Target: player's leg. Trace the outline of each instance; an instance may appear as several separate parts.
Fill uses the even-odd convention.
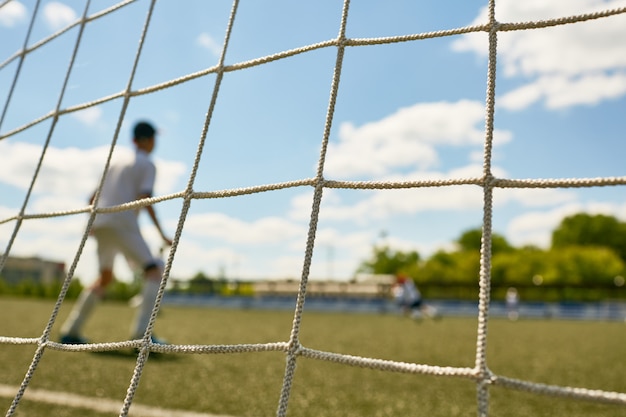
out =
[[[435,306],[428,304],[423,304],[422,308],[427,316],[431,318],[436,320],[441,318],[441,317],[438,310]]]
[[[138,229],[128,231],[124,236],[124,242],[122,251],[128,260],[129,264],[142,265],[144,282],[141,293],[142,302],[138,307],[134,320],[131,326],[131,338],[136,339],[142,339],[149,323],[159,289],[164,267],[162,260],[155,258],[151,253],[149,248]],[[158,341],[154,336],[153,341]]]
[[[134,321],[131,328],[131,338],[142,338],[148,326],[160,286],[160,282],[163,271],[163,265],[161,260],[155,260],[144,267],[144,281],[141,294],[142,303],[138,307]],[[156,337],[152,339],[156,342]]]
[[[411,310],[410,317],[413,319],[417,320],[421,320],[422,318],[422,300],[420,299],[415,299],[410,305],[410,312]]]
[[[108,231],[104,230],[93,231],[97,241],[98,251],[98,257],[100,268],[100,275],[96,282],[91,286],[83,289],[74,307],[61,329],[61,342],[69,344],[78,344],[87,343],[87,339],[82,336],[82,330],[86,321],[91,315],[95,307],[103,297],[107,286],[113,281],[113,264],[116,252],[114,239]]]

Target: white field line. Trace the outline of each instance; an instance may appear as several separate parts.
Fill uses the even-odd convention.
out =
[[[28,388],[25,393],[23,399],[51,404],[92,410],[93,411],[105,413],[114,413],[118,415],[122,407],[122,400],[117,401],[109,399],[91,397],[87,397],[71,393]],[[139,417],[233,417],[231,416],[210,414],[181,410],[176,410],[154,407],[133,403],[130,409],[131,415]],[[20,388],[11,386],[0,384],[0,397],[15,397]]]

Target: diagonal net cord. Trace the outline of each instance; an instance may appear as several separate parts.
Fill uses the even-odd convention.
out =
[[[7,417],[13,414],[31,379],[45,350],[46,342],[48,341],[50,332],[55,319],[70,282],[72,274],[70,273],[66,279],[62,290],[51,317],[45,329],[42,337],[31,363],[18,392],[13,400],[11,405],[7,413]],[[57,114],[54,118],[50,128],[27,193],[22,206],[19,217],[12,236],[8,243],[8,247],[2,259],[4,261],[9,252],[13,242],[22,223],[22,217],[39,174],[44,158],[52,137],[59,116]],[[81,23],[75,45],[57,103],[56,108],[57,112],[61,105],[76,57],[85,25],[84,19]],[[90,4],[90,0],[85,3],[83,18],[86,14]],[[37,7],[34,12],[31,22],[35,20]],[[0,271],[4,265],[0,262]],[[79,257],[80,253],[76,256]]]
[[[0,255],[0,273],[3,269],[7,258],[13,243],[16,237],[21,224],[25,209],[35,182],[35,178],[41,166],[42,160],[45,153],[45,148],[44,148],[41,155],[34,175],[32,179],[23,203],[17,218],[17,223],[7,244],[7,246],[2,255]],[[11,85],[0,118],[0,130],[2,126],[14,91],[18,81],[26,54],[25,52],[20,53],[20,59]],[[34,9],[25,38],[22,50],[26,51],[40,4],[40,0],[38,0],[35,5]],[[9,2],[6,2],[1,5],[4,6]]]
[[[31,47],[26,47],[27,43],[25,43],[23,49],[6,59],[4,62],[0,63],[0,71],[6,66],[19,57],[23,57],[28,54],[42,47],[51,41],[57,38],[71,29],[79,25],[85,24],[118,10],[127,5],[137,1],[138,0],[125,0],[107,9],[103,10],[88,17],[83,17],[83,20],[78,20],[30,46]],[[0,8],[6,4],[13,0],[6,0],[4,4],[0,4]],[[38,0],[34,13],[37,14],[36,10],[39,6],[39,2]],[[28,42],[28,35],[26,39]]]
[[[137,364],[119,417],[126,416],[139,383],[141,373],[150,352],[151,336],[167,283],[180,238],[193,196],[193,187],[200,164],[201,158],[213,113],[215,108],[220,87],[224,72],[223,68],[226,53],[236,14],[239,1],[234,0],[232,6],[222,51],[219,60],[216,80],[197,149],[193,165],[184,195],[184,200],[176,231],[172,243],[155,303],[144,338],[143,347],[138,356]],[[146,21],[146,30],[148,25]]]
[[[28,43],[32,34],[32,30],[34,25],[35,19],[37,15],[40,4],[40,0],[35,3],[34,9],[24,41],[21,51],[13,56],[13,58],[9,60],[0,67],[1,68],[19,56],[19,60],[14,78],[10,87],[4,107],[0,116],[0,130],[5,119],[7,110],[15,89],[22,67],[24,61],[27,54],[27,49]],[[0,4],[0,8],[6,6],[9,2],[8,0]]]
[[[327,111],[315,184],[312,208],[300,285],[297,297],[287,357],[287,361],[277,413],[278,417],[286,416],[288,403],[296,367],[297,357],[301,348],[299,337],[302,316],[304,308],[306,291],[316,234],[319,212],[324,186],[323,173],[329,138],[333,119],[345,49],[345,37],[347,20],[350,0],[344,0],[338,37],[336,41],[337,49],[337,54],[332,81],[329,103]]]

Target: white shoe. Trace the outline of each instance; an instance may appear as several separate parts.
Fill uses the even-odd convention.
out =
[[[415,310],[411,312],[410,317],[415,320],[421,320],[423,317],[421,312],[417,310]]]

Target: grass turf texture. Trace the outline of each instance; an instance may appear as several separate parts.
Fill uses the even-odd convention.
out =
[[[625,323],[522,320],[515,322],[493,319],[489,323],[487,359],[490,369],[496,374],[536,382],[626,392]],[[288,410],[289,416],[459,416],[476,415],[476,388],[473,380],[384,372],[299,357]],[[148,360],[134,402],[155,407],[240,416],[268,416],[276,414],[286,357],[280,352],[238,354],[164,355]],[[443,366],[474,367],[477,318],[444,318],[439,322],[425,321],[420,323],[395,315],[373,315],[304,312],[300,340],[304,346],[314,349],[374,358]],[[176,344],[227,344],[283,342],[289,338],[294,313],[286,311],[225,310],[165,306],[156,325],[156,334]],[[135,364],[135,358],[132,354],[62,352],[46,350],[29,387],[118,400],[122,404]],[[490,390],[490,416],[626,416],[626,407],[557,397],[550,397],[494,387]],[[50,301],[0,298],[0,336],[39,337],[54,306]],[[102,303],[86,327],[86,335],[95,342],[118,341],[126,339],[133,311],[124,304]],[[35,350],[33,345],[0,345],[0,384],[16,386],[22,381]],[[97,412],[22,400],[15,415],[102,416]],[[53,339],[58,341],[58,327],[69,312],[70,304],[63,306],[53,332]],[[2,409],[8,410],[12,398],[0,398]]]

